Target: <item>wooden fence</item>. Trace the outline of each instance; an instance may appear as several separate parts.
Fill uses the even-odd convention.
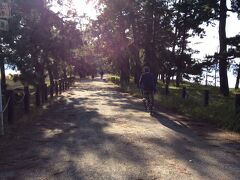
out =
[[[207,107],[208,105],[209,107],[210,95],[210,91],[206,89],[202,91],[203,106]],[[235,110],[238,115],[240,112],[240,95],[238,92],[233,100],[234,102],[235,100]],[[182,87],[182,89],[180,91],[181,97],[182,99],[186,99],[187,100],[189,98],[190,94],[188,93],[188,89],[186,87]],[[161,94],[168,96],[171,94],[168,86],[164,86],[166,87],[162,87],[160,91]],[[221,97],[217,97],[211,96],[212,100],[214,98],[216,99]]]
[[[32,90],[29,89],[29,86],[26,86],[22,89],[7,90],[5,97],[4,96],[5,102],[5,107],[4,117],[5,121],[9,124],[13,123],[16,119],[17,114],[19,119],[23,114],[29,114],[31,111],[31,107],[34,108],[38,108],[48,102],[49,98],[52,98],[61,94],[70,88],[74,83],[75,79],[74,77],[64,79],[54,80],[54,84],[52,87],[51,85],[47,86],[47,84],[38,85]],[[19,91],[21,95],[19,97]]]

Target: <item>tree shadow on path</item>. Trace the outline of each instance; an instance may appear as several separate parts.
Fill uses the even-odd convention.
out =
[[[160,172],[164,172],[164,170],[158,168],[157,173],[150,174],[156,166],[168,168],[171,173],[171,177],[187,177],[192,174],[178,174],[180,161],[185,167],[193,170],[198,174],[208,178],[212,178],[214,174],[211,169],[218,168],[217,172],[223,170],[233,178],[238,177],[239,169],[237,169],[239,161],[239,157],[225,153],[210,145],[190,129],[183,125],[175,122],[158,113],[152,118],[136,118],[143,109],[139,101],[123,93],[118,92],[111,86],[104,86],[103,82],[99,81],[95,82],[85,80],[82,82],[78,82],[73,89],[59,97],[58,102],[48,108],[48,112],[30,122],[14,125],[12,134],[1,139],[0,148],[0,179],[8,178],[19,179],[36,179],[40,178],[51,179],[149,179],[164,177]],[[99,100],[107,107],[118,110],[118,115],[107,115],[99,112]],[[134,128],[134,126],[141,127],[145,132],[135,132],[127,131],[127,128]],[[114,125],[118,127],[125,124],[126,128],[118,132],[111,131]],[[116,119],[120,117],[125,120],[123,124]],[[82,96],[83,92],[87,92],[92,96]],[[219,171],[217,161],[222,163]],[[157,165],[149,166],[153,161]],[[172,160],[176,164],[167,163]],[[142,127],[143,121],[146,127]],[[129,137],[124,133],[130,133]]]
[[[139,176],[144,177],[144,167],[146,167],[142,156],[143,152],[138,148],[117,134],[107,133],[104,129],[109,126],[108,119],[98,113],[97,109],[88,107],[95,101],[91,101],[87,98],[67,98],[63,96],[58,99],[60,101],[49,108],[48,112],[32,121],[24,124],[18,124],[13,127],[13,133],[6,137],[1,143],[0,158],[0,179],[4,178],[23,179],[30,177],[33,179],[43,177],[49,179],[59,177],[69,179],[83,179],[91,175],[90,179],[97,179],[100,177],[112,178],[116,179],[115,175],[107,172],[104,175],[104,162],[108,161],[112,159],[121,164],[127,163],[133,167],[137,167],[143,171],[124,175],[127,179]],[[119,166],[116,164],[111,168],[115,171]],[[71,91],[68,95],[72,93]]]

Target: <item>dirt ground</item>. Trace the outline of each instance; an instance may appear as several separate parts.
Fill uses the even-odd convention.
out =
[[[137,180],[154,179],[236,179],[240,179],[240,138],[238,134],[222,131],[196,120],[194,121],[178,114],[161,109],[157,110],[153,117],[144,111],[141,100],[117,91],[115,85],[97,79],[93,81],[87,80],[76,82],[75,87],[61,95],[54,105],[49,106],[47,112],[27,123],[18,123],[13,126],[11,133],[4,137],[0,137],[0,179],[37,179],[41,180],[56,179],[94,179],[98,180],[115,179],[123,180],[133,179]]]

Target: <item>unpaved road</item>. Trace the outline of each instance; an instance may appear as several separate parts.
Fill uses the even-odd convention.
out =
[[[115,179],[119,180],[132,179],[229,179],[240,179],[240,161],[239,136],[232,134],[226,135],[226,134],[208,130],[208,134],[193,130],[190,121],[181,121],[182,117],[176,114],[161,111],[157,112],[155,116],[151,117],[145,112],[139,99],[134,98],[129,95],[118,92],[113,85],[99,80],[91,81],[86,80],[81,82],[77,82],[74,88],[59,97],[58,103],[50,107],[47,113],[45,113],[31,122],[19,125],[14,125],[12,134],[0,139],[0,179],[47,179],[93,179],[100,180]],[[199,125],[193,129],[203,128]]]

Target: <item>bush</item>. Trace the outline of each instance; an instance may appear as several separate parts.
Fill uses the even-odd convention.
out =
[[[110,76],[108,80],[114,83],[115,84],[120,85],[120,78],[117,76]]]

